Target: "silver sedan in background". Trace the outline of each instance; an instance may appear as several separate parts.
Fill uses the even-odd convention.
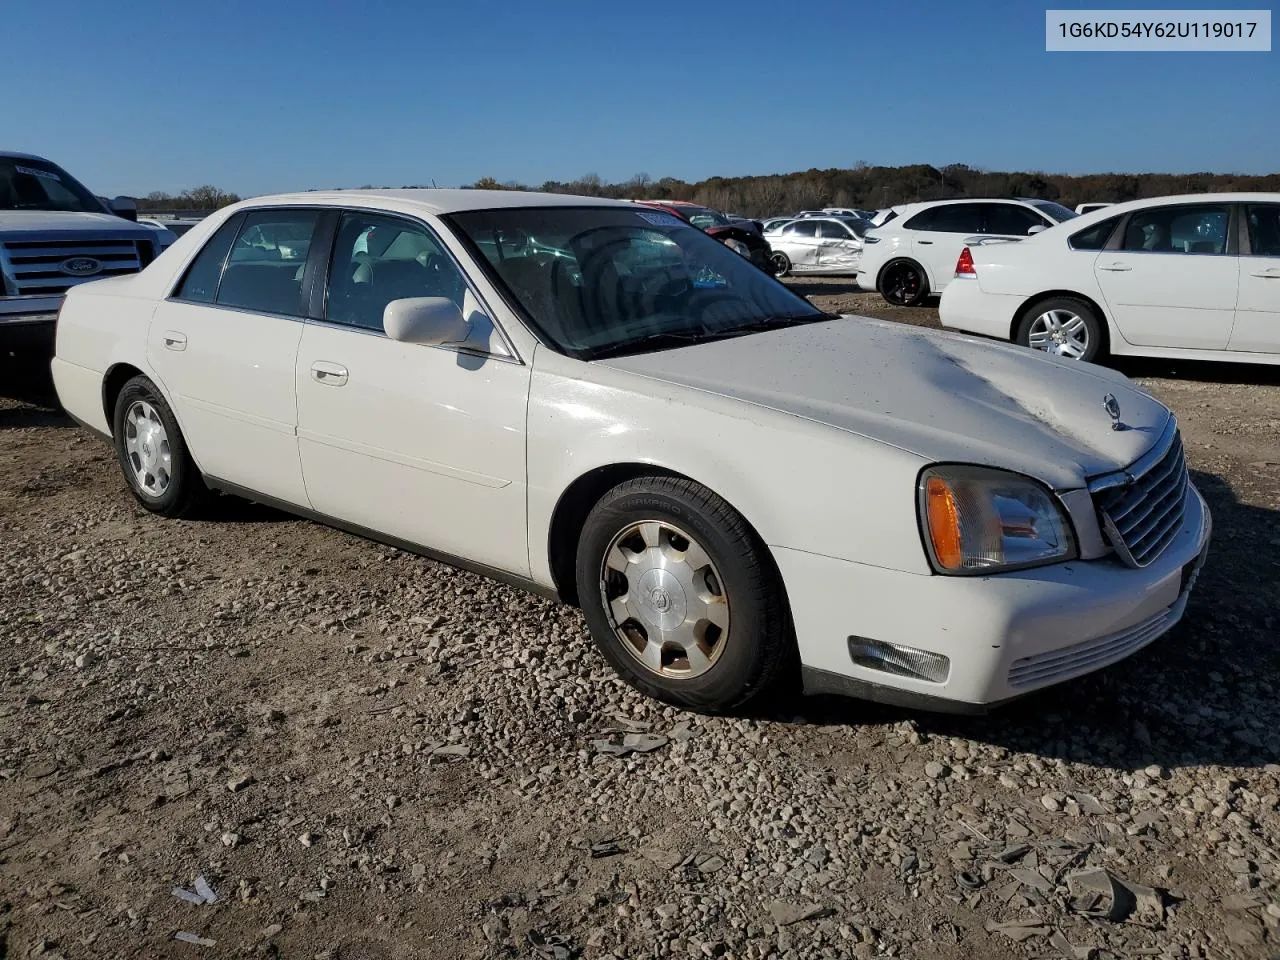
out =
[[[858,272],[863,250],[863,237],[871,225],[868,221],[858,218],[830,217],[805,217],[776,225],[775,230],[766,230],[765,235],[773,251],[771,258],[777,277],[795,273],[854,274]]]

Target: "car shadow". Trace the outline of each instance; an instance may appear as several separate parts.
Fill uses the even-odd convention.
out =
[[[802,277],[788,276],[780,279],[793,292],[803,297],[818,296],[836,296],[870,292],[861,288],[854,278],[833,278],[827,282],[816,282]]]
[[[1209,361],[1192,361],[1114,356],[1109,359],[1108,365],[1132,378],[1146,377],[1230,384],[1280,385],[1280,365]]]
[[[837,697],[786,697],[756,715],[776,721],[858,726],[891,725],[910,719],[924,736],[968,738],[1022,753],[1129,772],[1155,763],[1168,768],[1211,765],[1257,768],[1280,762],[1280,657],[1275,640],[1280,628],[1280,553],[1280,511],[1241,503],[1218,476],[1193,471],[1193,480],[1209,504],[1216,525],[1208,557],[1181,623],[1138,654],[1093,674],[1027,696],[980,716],[960,716],[902,709]]]
[[[48,358],[23,354],[0,356],[0,399],[17,401],[18,406],[6,405],[0,407],[0,430],[39,427],[70,427],[75,425],[61,410],[48,365]]]

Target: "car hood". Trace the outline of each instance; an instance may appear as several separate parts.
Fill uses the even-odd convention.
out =
[[[1013,470],[1037,478],[1058,490],[1079,489],[1087,478],[1126,467],[1148,450],[1168,423],[1169,410],[1122,375],[1101,367],[1054,359],[1026,349],[861,317],[845,318],[658,352],[596,361],[617,369],[727,397],[821,423],[903,449],[933,462],[975,463]],[[1116,397],[1125,429],[1116,430],[1103,403],[1109,393]]]
[[[47,234],[51,233],[86,234],[108,238],[116,237],[147,238],[153,236],[155,229],[106,213],[24,210],[0,211],[0,231],[7,235],[27,233]]]

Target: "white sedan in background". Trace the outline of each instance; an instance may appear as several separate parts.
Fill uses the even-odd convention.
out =
[[[866,235],[857,284],[864,289],[879,291],[888,303],[908,307],[922,303],[929,295],[941,293],[953,275],[957,258],[965,245],[976,237],[1025,238],[1076,216],[1075,212],[1052,201],[1036,199],[965,199],[924,202],[895,207]]]
[[[1068,359],[1097,360],[1108,354],[1280,363],[1280,194],[1201,194],[1141,200],[1108,206],[1019,243],[985,245],[962,254],[940,304],[942,325],[1008,340]]]
[[[64,409],[113,443],[125,484],[143,508],[166,517],[187,514],[211,490],[233,493],[580,604],[601,653],[636,688],[674,704],[705,710],[735,710],[800,672],[806,689],[952,709],[978,709],[1105,666],[1152,642],[1181,618],[1209,537],[1210,517],[1188,474],[1171,411],[1122,376],[942,332],[825,314],[712,238],[671,214],[625,202],[497,190],[311,192],[249,201],[222,210],[182,237],[141,274],[73,287],[59,317],[53,375]]]
[[[863,250],[863,239],[870,224],[861,218],[827,217],[808,217],[792,220],[765,234],[771,249],[771,259],[776,276],[805,273],[854,275],[858,272]]]

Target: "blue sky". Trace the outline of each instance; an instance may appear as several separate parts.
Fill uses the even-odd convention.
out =
[[[1280,167],[1280,53],[1078,54],[1044,52],[1044,4],[941,1],[878,3],[831,0],[584,2],[578,0],[427,2],[420,0],[133,0],[6,3],[0,44],[0,89],[6,90],[1,146],[52,158],[100,193],[146,193],[211,183],[246,195],[318,187],[419,183],[460,184],[485,176],[536,183],[594,172],[612,181],[641,172],[691,179],[855,164],[963,163],[986,168],[1059,171],[1273,172]]]

